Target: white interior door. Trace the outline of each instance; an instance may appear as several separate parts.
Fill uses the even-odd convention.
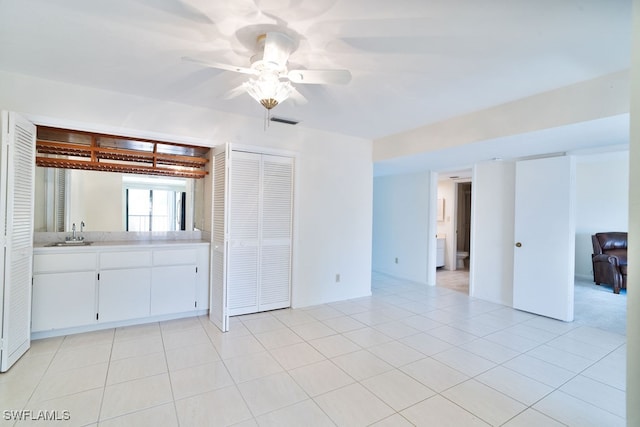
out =
[[[33,264],[33,219],[36,129],[33,124],[13,113],[2,112],[0,125],[2,154],[0,154],[2,179],[0,177],[2,211],[0,215],[2,230],[2,272],[2,301],[1,322],[0,372],[5,372],[27,351],[30,345],[32,262]]]
[[[565,321],[572,321],[574,309],[574,267],[575,225],[574,221],[575,171],[573,158],[569,156],[556,157],[516,162],[515,228],[513,308]]]

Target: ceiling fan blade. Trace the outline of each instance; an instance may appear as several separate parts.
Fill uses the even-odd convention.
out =
[[[264,42],[264,46],[263,61],[274,64],[280,69],[285,67],[290,54],[294,49],[294,40],[287,35],[281,32],[266,32],[266,38]]]
[[[239,85],[228,91],[223,95],[223,99],[232,99],[247,93],[247,92],[243,85]]]
[[[348,84],[351,80],[351,73],[347,70],[290,70],[287,76],[293,83],[310,84]]]
[[[213,68],[219,69],[227,71],[231,71],[240,73],[254,75],[258,73],[255,70],[250,68],[237,66],[205,60],[201,60],[196,58],[188,57],[182,57],[183,60],[200,64],[208,67]]]
[[[308,101],[306,97],[295,88],[294,87],[289,97],[293,102],[296,105],[304,105],[308,103]]]

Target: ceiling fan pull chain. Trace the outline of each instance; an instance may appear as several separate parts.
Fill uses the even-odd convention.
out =
[[[270,114],[271,109],[266,109],[265,107],[264,118],[264,131],[266,132],[269,126]]]

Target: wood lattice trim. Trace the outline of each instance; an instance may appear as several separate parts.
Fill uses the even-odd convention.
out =
[[[36,165],[44,167],[91,170],[195,178],[202,178],[207,174],[205,167],[208,161],[208,148],[150,140],[45,127],[38,127],[38,138],[36,142]],[[165,151],[182,151],[183,155],[169,152],[161,152],[160,147]],[[150,149],[135,149],[136,143]]]

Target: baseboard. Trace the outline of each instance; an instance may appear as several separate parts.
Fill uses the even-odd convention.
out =
[[[31,332],[31,340],[81,333],[121,327],[139,325],[143,324],[173,320],[190,317],[195,317],[209,314],[209,309],[205,310],[196,310],[187,312],[155,316],[151,316],[143,318],[120,321],[100,323],[96,323],[82,326],[65,328]]]

